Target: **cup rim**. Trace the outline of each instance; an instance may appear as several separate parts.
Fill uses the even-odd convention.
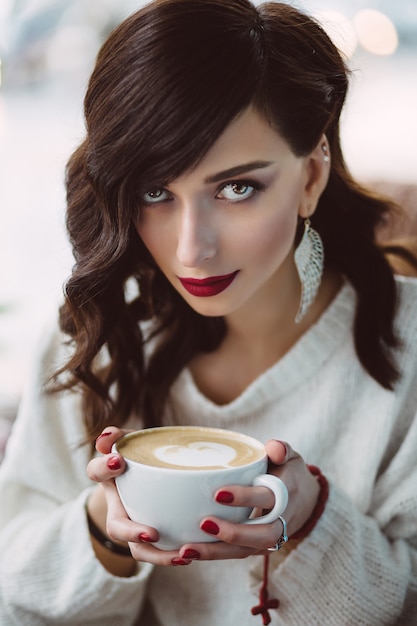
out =
[[[264,444],[256,438],[242,432],[207,426],[185,425],[160,426],[142,429],[127,433],[118,439],[112,446],[112,451],[121,455],[127,463],[134,466],[145,467],[150,471],[161,472],[193,474],[210,473],[217,473],[224,472],[229,473],[238,472],[244,469],[249,468],[262,462],[267,456],[265,449]],[[173,430],[171,429],[186,430],[192,430],[199,431],[204,430],[216,433],[232,433],[245,440],[249,441],[251,445],[256,447],[263,452],[261,457],[245,464],[233,467],[219,467],[215,468],[205,467],[201,468],[191,467],[168,467],[152,465],[131,459],[123,455],[118,446],[123,441],[138,436],[142,433],[165,430]]]

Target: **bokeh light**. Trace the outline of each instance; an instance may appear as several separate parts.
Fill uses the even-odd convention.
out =
[[[380,11],[372,9],[362,9],[354,16],[354,23],[359,42],[364,49],[376,55],[389,55],[394,53],[398,46],[398,35],[395,26],[389,17]]]

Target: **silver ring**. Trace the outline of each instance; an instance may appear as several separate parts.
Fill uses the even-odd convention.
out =
[[[268,551],[277,551],[281,549],[284,544],[288,541],[287,528],[287,524],[283,517],[279,516],[278,517],[278,518],[281,522],[283,526],[283,531],[281,535],[277,540],[275,546],[271,547],[268,548]]]

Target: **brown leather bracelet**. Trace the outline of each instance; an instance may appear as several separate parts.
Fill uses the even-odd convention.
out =
[[[92,537],[94,537],[99,543],[110,551],[116,554],[127,557],[132,557],[131,553],[129,548],[116,543],[111,540],[106,534],[102,532],[99,528],[94,522],[90,516],[87,510],[86,511],[87,519],[89,531]]]

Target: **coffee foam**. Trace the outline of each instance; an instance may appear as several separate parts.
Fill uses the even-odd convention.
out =
[[[196,441],[183,446],[175,445],[163,446],[155,449],[154,454],[161,461],[169,465],[173,465],[185,467],[231,467],[231,463],[236,457],[237,453],[233,447],[216,442],[204,441]]]
[[[263,447],[251,439],[236,433],[216,429],[192,427],[166,427],[145,430],[131,436],[127,436],[120,441],[117,446],[120,453],[128,459],[140,463],[152,466],[176,469],[195,469],[206,470],[239,467],[257,461],[265,455]]]

